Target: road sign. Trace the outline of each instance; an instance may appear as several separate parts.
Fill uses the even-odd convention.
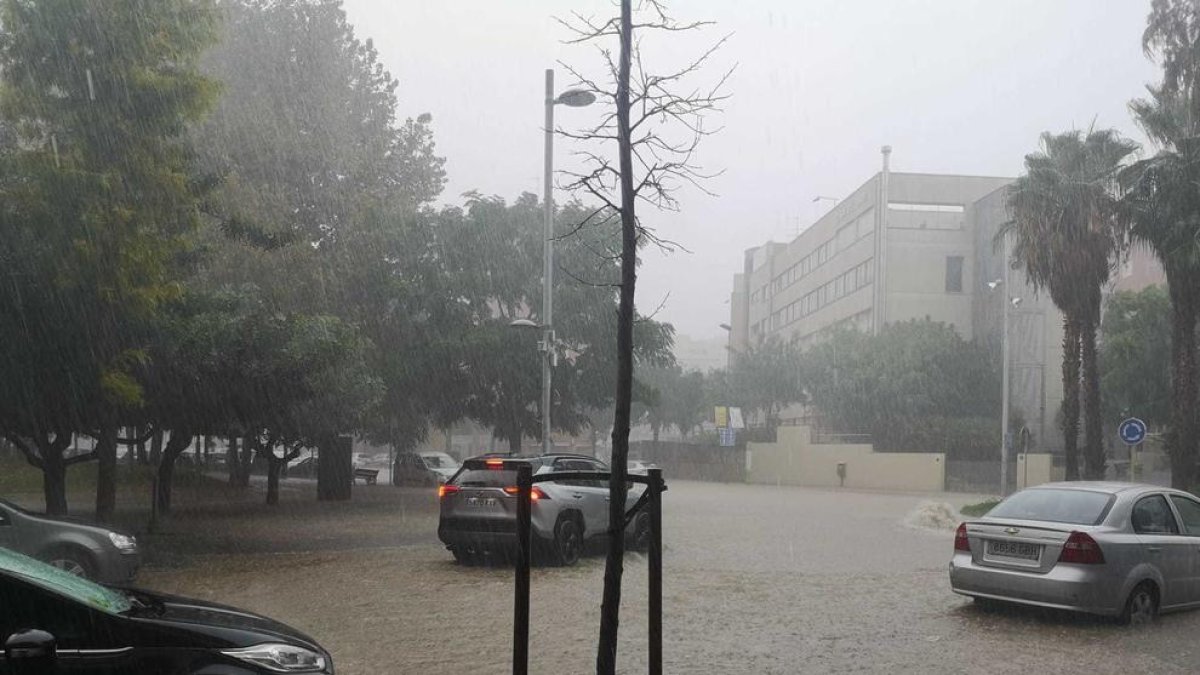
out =
[[[1127,445],[1132,446],[1142,443],[1145,439],[1147,430],[1146,425],[1142,420],[1135,418],[1128,418],[1119,425],[1118,431],[1121,441]]]
[[[720,447],[734,447],[736,443],[736,430],[729,428],[718,428]]]

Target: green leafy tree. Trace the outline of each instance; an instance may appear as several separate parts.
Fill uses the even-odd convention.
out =
[[[465,209],[447,208],[439,214],[436,227],[437,249],[447,275],[457,290],[459,304],[471,313],[471,328],[461,336],[462,371],[468,385],[466,415],[491,428],[517,452],[524,437],[540,438],[541,357],[535,332],[509,326],[516,319],[529,319],[541,324],[542,209],[535,195],[524,194],[511,206],[500,199],[470,195]],[[557,430],[575,434],[590,424],[589,411],[611,406],[614,390],[616,318],[615,263],[610,253],[618,244],[612,221],[572,203],[560,209],[556,216],[556,267],[559,274],[555,289],[556,365],[553,376],[551,420]],[[671,363],[672,328],[642,317],[636,327],[638,361],[649,365]]]
[[[6,157],[2,255],[17,264],[3,299],[5,315],[24,319],[4,328],[6,374],[0,424],[44,473],[48,512],[65,513],[65,466],[82,458],[63,455],[72,433],[85,432],[98,440],[99,477],[96,499],[97,518],[107,520],[114,509],[117,429],[145,403],[139,375],[159,307],[178,293],[174,262],[186,249],[187,234],[196,227],[202,185],[195,183],[184,128],[202,117],[215,97],[216,85],[198,72],[198,57],[215,37],[216,15],[210,2],[199,0],[122,0],[104,3],[7,0],[0,5],[0,72],[3,78],[0,113],[17,138],[17,150]]]
[[[814,406],[829,426],[842,432],[871,434],[876,445],[883,450],[944,450],[947,443],[927,435],[927,430],[954,427],[944,438],[962,438],[969,430],[965,427],[983,425],[995,429],[990,419],[999,407],[1000,384],[998,367],[980,345],[964,341],[951,325],[925,320],[890,323],[876,336],[845,329],[806,352],[802,358],[806,385]]]
[[[193,133],[203,165],[219,186],[206,205],[224,236],[210,236],[215,262],[204,273],[201,286],[218,289],[252,283],[279,307],[296,313],[335,315],[356,326],[367,342],[369,368],[386,383],[386,391],[361,424],[364,435],[405,448],[417,444],[431,423],[443,427],[462,417],[465,386],[457,340],[469,325],[469,315],[457,304],[455,290],[441,270],[430,216],[420,211],[439,194],[445,181],[444,160],[436,155],[429,115],[398,121],[395,79],[382,67],[372,42],[357,40],[338,0],[226,0],[220,3],[226,20],[222,40],[204,59],[205,72],[222,82],[226,91],[213,115]]]
[[[779,425],[779,413],[789,405],[806,402],[806,395],[799,348],[793,343],[773,335],[741,352],[734,353],[729,374],[730,385],[737,404],[748,414],[756,414],[769,429]]]
[[[1131,415],[1138,417],[1154,428],[1165,427],[1170,420],[1171,338],[1171,304],[1167,290],[1159,286],[1152,286],[1137,292],[1123,291],[1115,293],[1107,300],[1101,328],[1101,380],[1107,419],[1114,420]]]
[[[1197,376],[1197,321],[1200,316],[1200,196],[1195,189],[1200,175],[1200,69],[1197,65],[1197,28],[1200,24],[1193,3],[1158,0],[1153,6],[1143,43],[1147,53],[1160,59],[1165,74],[1161,85],[1148,88],[1149,98],[1132,101],[1130,106],[1135,118],[1155,146],[1156,154],[1132,165],[1121,177],[1127,188],[1124,203],[1133,238],[1152,249],[1164,268],[1171,307],[1171,414],[1165,440],[1172,466],[1172,485],[1186,490],[1197,483],[1198,431],[1196,412],[1199,401]]]
[[[637,373],[635,384],[635,400],[641,399],[641,405],[645,408],[643,417],[651,429],[656,443],[662,429],[674,426],[685,439],[689,433],[702,423],[706,416],[707,407],[703,374],[696,371],[685,371],[678,366],[642,369]]]
[[[1077,440],[1081,388],[1085,436],[1083,477],[1100,480],[1105,474],[1105,454],[1102,437],[1100,385],[1096,339],[1100,321],[1102,287],[1109,279],[1112,263],[1124,246],[1124,230],[1118,215],[1118,173],[1137,146],[1111,130],[1090,130],[1086,133],[1075,131],[1058,134],[1044,133],[1041,138],[1042,150],[1025,156],[1025,172],[1010,188],[1006,202],[1012,219],[999,235],[1010,239],[1014,265],[1021,268],[1036,289],[1045,290],[1064,315],[1063,370],[1063,422],[1067,480],[1079,479]]]

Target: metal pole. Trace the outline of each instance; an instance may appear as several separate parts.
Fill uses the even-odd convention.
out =
[[[1004,259],[1002,304],[1002,395],[1001,424],[1001,446],[1000,497],[1007,496],[1008,480],[1008,445],[1007,440],[1009,416],[1009,383],[1010,357],[1009,318],[1011,301],[1009,281],[1009,258],[1008,241],[1004,245]]]
[[[548,455],[551,451],[551,410],[552,362],[554,345],[553,310],[553,221],[554,213],[552,187],[553,155],[554,71],[548,68],[545,72],[545,108],[544,177],[544,238],[543,289],[543,321],[542,406],[542,452]]]
[[[648,470],[649,484],[649,499],[647,506],[650,524],[650,539],[648,569],[648,582],[649,592],[648,605],[649,671],[650,675],[661,675],[663,671],[662,650],[662,512],[662,469],[654,468]]]
[[[512,675],[528,675],[528,649],[529,627],[531,544],[531,503],[532,467],[523,461],[517,470],[517,533],[518,547],[516,564],[514,607],[513,660]]]

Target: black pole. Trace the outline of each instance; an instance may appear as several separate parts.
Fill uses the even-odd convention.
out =
[[[514,599],[513,675],[528,675],[528,648],[529,626],[531,543],[531,503],[532,467],[527,463],[521,462],[517,469],[517,533],[518,549],[516,563],[515,594]]]
[[[649,675],[661,675],[663,671],[662,646],[662,487],[662,469],[654,468],[648,470],[649,483],[647,487],[649,491],[648,512],[650,524],[650,539],[648,569],[649,575],[648,585],[649,591],[648,607],[649,611],[648,631],[649,635]]]

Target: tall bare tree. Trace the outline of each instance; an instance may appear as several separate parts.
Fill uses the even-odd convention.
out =
[[[588,194],[621,216],[620,279],[617,340],[618,354],[610,481],[609,546],[606,561],[596,673],[607,675],[615,673],[624,548],[623,536],[627,489],[626,476],[630,429],[634,360],[635,288],[639,246],[646,242],[669,246],[644,226],[635,212],[639,201],[661,209],[678,210],[677,189],[689,184],[707,193],[701,182],[710,176],[693,158],[702,140],[716,131],[704,128],[705,117],[719,110],[732,68],[708,83],[698,84],[694,81],[728,37],[722,38],[689,63],[661,75],[646,68],[635,32],[679,33],[701,29],[711,22],[681,23],[672,18],[661,0],[641,0],[635,13],[632,0],[619,0],[620,15],[600,20],[578,14],[562,24],[573,34],[570,43],[595,45],[605,66],[604,77],[588,77],[583,70],[564,64],[582,88],[590,90],[608,108],[598,123],[579,132],[557,131],[572,139],[602,144],[606,150],[578,150],[586,169],[568,173],[567,189]],[[615,59],[610,45],[614,37],[620,43]],[[609,149],[616,142],[616,165]]]

